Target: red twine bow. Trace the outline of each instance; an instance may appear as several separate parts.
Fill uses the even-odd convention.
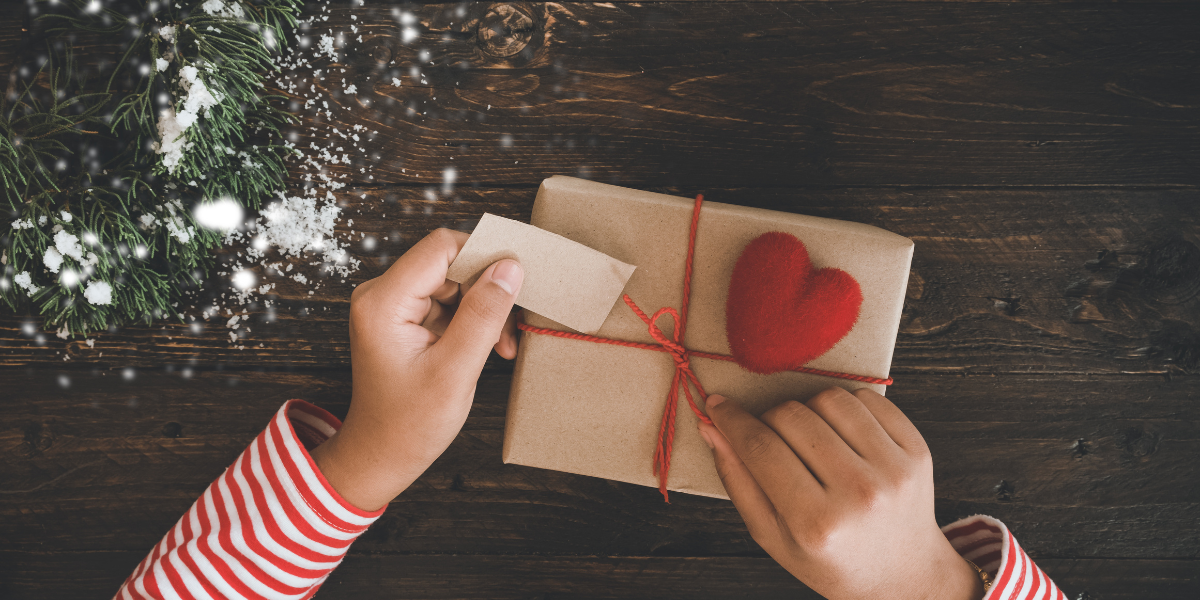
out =
[[[694,204],[689,236],[681,305],[678,312],[672,307],[661,308],[651,316],[647,316],[626,293],[622,299],[647,326],[650,335],[657,343],[634,342],[531,326],[524,323],[517,324],[522,331],[564,338],[669,353],[675,362],[675,371],[660,426],[657,446],[653,461],[653,473],[659,477],[659,490],[668,503],[667,483],[675,432],[679,390],[682,389],[689,406],[698,419],[707,424],[713,423],[700,409],[691,391],[694,386],[701,402],[706,401],[707,395],[690,365],[690,357],[697,357],[730,362],[736,362],[732,356],[691,350],[683,346],[687,321],[696,234],[703,196],[698,194]],[[891,386],[893,380],[801,367],[796,367],[790,371]],[[670,336],[655,323],[665,314],[672,315],[674,326]]]

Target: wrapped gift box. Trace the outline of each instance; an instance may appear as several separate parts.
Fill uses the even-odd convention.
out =
[[[511,390],[503,448],[505,462],[657,487],[660,483],[652,468],[664,407],[677,368],[674,359],[667,353],[525,332],[522,337]],[[746,245],[766,232],[785,232],[804,242],[814,268],[837,267],[852,276],[860,285],[862,300],[858,319],[849,333],[823,354],[805,365],[810,368],[887,379],[903,305],[913,248],[911,240],[869,225],[710,202],[702,203],[695,240],[690,306],[683,346],[690,350],[727,355],[732,354],[726,331],[725,305],[735,264]],[[543,181],[536,198],[530,223],[637,267],[624,291],[648,316],[663,307],[680,307],[694,200],[557,176]],[[832,385],[850,390],[867,387],[884,394],[884,385],[789,371],[765,375],[752,373],[735,363],[692,356],[689,364],[708,394],[720,393],[757,415],[788,399],[803,400]],[[696,431],[697,419],[680,392],[675,437],[667,486],[669,490],[719,498],[728,498],[714,468],[711,452]],[[595,335],[604,338],[656,344],[643,320],[624,302],[617,302]],[[535,327],[568,331],[564,326],[526,310],[525,323]],[[663,317],[657,324],[670,332],[671,317]]]

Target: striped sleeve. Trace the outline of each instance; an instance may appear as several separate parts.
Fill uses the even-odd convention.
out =
[[[1065,595],[1031,559],[1020,546],[1004,524],[998,520],[988,516],[976,515],[945,526],[942,531],[958,553],[973,562],[990,575],[993,582],[983,600],[1066,600]]]
[[[115,598],[123,600],[159,599],[182,600],[214,598],[245,599],[309,599],[343,558],[350,544],[384,512],[364,512],[343,499],[328,483],[309,455],[309,450],[329,438],[342,423],[323,409],[294,399],[282,405],[268,426],[203,494],[125,581]]]

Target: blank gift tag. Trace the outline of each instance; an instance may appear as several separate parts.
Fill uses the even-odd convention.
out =
[[[636,267],[619,261],[605,254],[561,236],[521,222],[485,213],[477,226],[449,269],[447,279],[460,283],[473,284],[487,267],[499,260],[506,258],[517,260],[524,269],[524,280],[516,303],[520,306],[583,333],[594,334],[600,329]]]

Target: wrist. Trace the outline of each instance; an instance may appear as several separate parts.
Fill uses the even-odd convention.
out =
[[[949,548],[951,552],[939,566],[943,576],[944,584],[940,592],[930,597],[940,600],[983,600],[986,591],[983,584],[983,580],[977,570],[952,548]]]
[[[921,542],[915,543],[906,557],[891,566],[893,574],[884,585],[889,589],[876,590],[875,597],[901,597],[913,600],[983,600],[985,592],[980,576],[950,544],[939,530],[934,529],[936,536],[930,535]]]
[[[343,429],[315,448],[310,453],[319,470],[332,487],[343,499],[359,509],[370,512],[378,510],[390,502],[402,490],[395,490],[387,484],[387,478],[378,476],[372,466],[376,461],[349,437],[345,435]]]

